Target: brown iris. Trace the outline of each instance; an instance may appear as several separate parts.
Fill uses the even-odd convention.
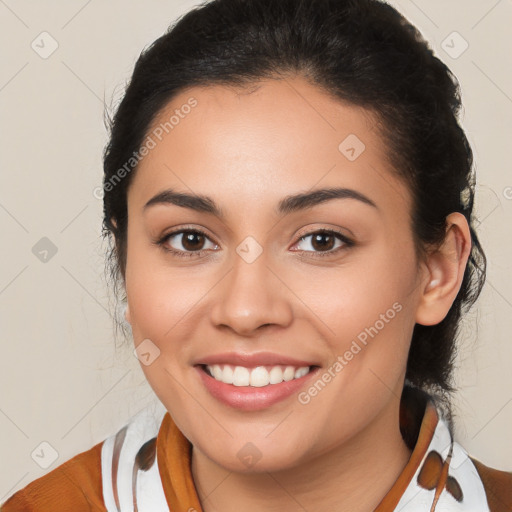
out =
[[[334,235],[326,233],[319,233],[312,235],[312,245],[315,250],[325,251],[334,248],[335,237]]]
[[[205,240],[205,236],[200,233],[192,232],[184,232],[182,235],[182,242],[184,249],[192,251],[197,250],[201,250],[204,244]]]

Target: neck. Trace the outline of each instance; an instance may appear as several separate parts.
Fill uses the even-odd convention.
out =
[[[388,492],[408,462],[411,452],[402,439],[399,428],[399,402],[393,399],[372,423],[345,443],[311,459],[304,460],[295,467],[281,471],[252,473],[234,473],[218,465],[194,447],[192,453],[192,474],[204,512],[232,512],[242,510],[249,512],[306,510],[312,512],[329,510],[359,512],[373,511]]]

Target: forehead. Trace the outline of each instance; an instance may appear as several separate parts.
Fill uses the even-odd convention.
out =
[[[409,209],[409,194],[407,188],[393,173],[385,141],[379,131],[376,116],[368,110],[342,102],[301,78],[268,80],[243,89],[218,85],[190,88],[175,96],[156,116],[147,132],[146,140],[151,139],[152,148],[139,164],[129,191],[129,202],[141,207],[143,202],[166,187],[217,197],[220,201],[236,198],[239,205],[272,204],[288,194],[320,187],[339,186],[356,189],[375,198],[384,207],[401,205],[404,211]]]

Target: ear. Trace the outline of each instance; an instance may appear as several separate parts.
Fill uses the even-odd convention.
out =
[[[469,228],[466,218],[461,213],[455,212],[447,216],[446,221],[447,225],[445,239],[442,245],[428,256],[425,269],[425,275],[420,284],[422,289],[416,315],[416,323],[424,325],[436,325],[444,319],[451,307],[460,289],[471,249],[471,237]]]

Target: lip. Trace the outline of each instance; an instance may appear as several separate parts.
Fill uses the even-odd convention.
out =
[[[305,383],[319,372],[320,368],[316,366],[310,370],[308,374],[300,378],[262,387],[240,386],[236,386],[218,381],[212,377],[207,373],[202,365],[196,365],[195,368],[203,384],[209,393],[215,398],[224,404],[237,409],[245,411],[255,411],[267,408],[289,397],[300,390],[305,384]]]
[[[243,366],[249,368],[260,366],[267,366],[282,365],[298,367],[311,366],[321,366],[318,362],[295,359],[288,356],[270,352],[247,353],[225,352],[203,357],[192,364],[195,366],[200,365],[229,364],[236,366]]]

